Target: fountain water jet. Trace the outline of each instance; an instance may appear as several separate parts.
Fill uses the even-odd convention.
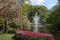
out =
[[[33,25],[32,29],[33,27],[32,31],[36,32],[40,32],[41,31],[41,27],[42,27],[40,20],[41,22],[40,17],[36,12],[35,15],[33,18]]]
[[[38,32],[38,26],[39,20],[39,16],[37,16],[37,12],[33,18],[34,24],[35,24],[34,27],[35,27],[33,31],[36,32]]]

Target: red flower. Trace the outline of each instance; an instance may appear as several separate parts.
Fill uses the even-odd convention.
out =
[[[54,36],[50,34],[46,34],[39,32],[35,32],[25,31],[19,30],[21,31],[16,31],[16,35],[17,34],[24,36],[30,36],[37,37],[48,38],[52,38]]]

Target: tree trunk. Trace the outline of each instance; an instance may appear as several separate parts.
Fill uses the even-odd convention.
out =
[[[3,21],[5,22],[4,25],[5,23],[4,33],[7,33],[7,21]]]

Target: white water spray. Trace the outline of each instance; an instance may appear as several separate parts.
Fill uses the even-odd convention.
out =
[[[37,12],[33,18],[34,23],[35,25],[34,26],[34,30],[32,31],[37,32],[38,32],[38,28],[39,18],[40,18],[37,14]]]

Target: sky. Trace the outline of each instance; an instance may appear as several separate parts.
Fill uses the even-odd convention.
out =
[[[31,0],[32,5],[43,5],[47,7],[49,9],[50,9],[59,2],[56,0]]]

